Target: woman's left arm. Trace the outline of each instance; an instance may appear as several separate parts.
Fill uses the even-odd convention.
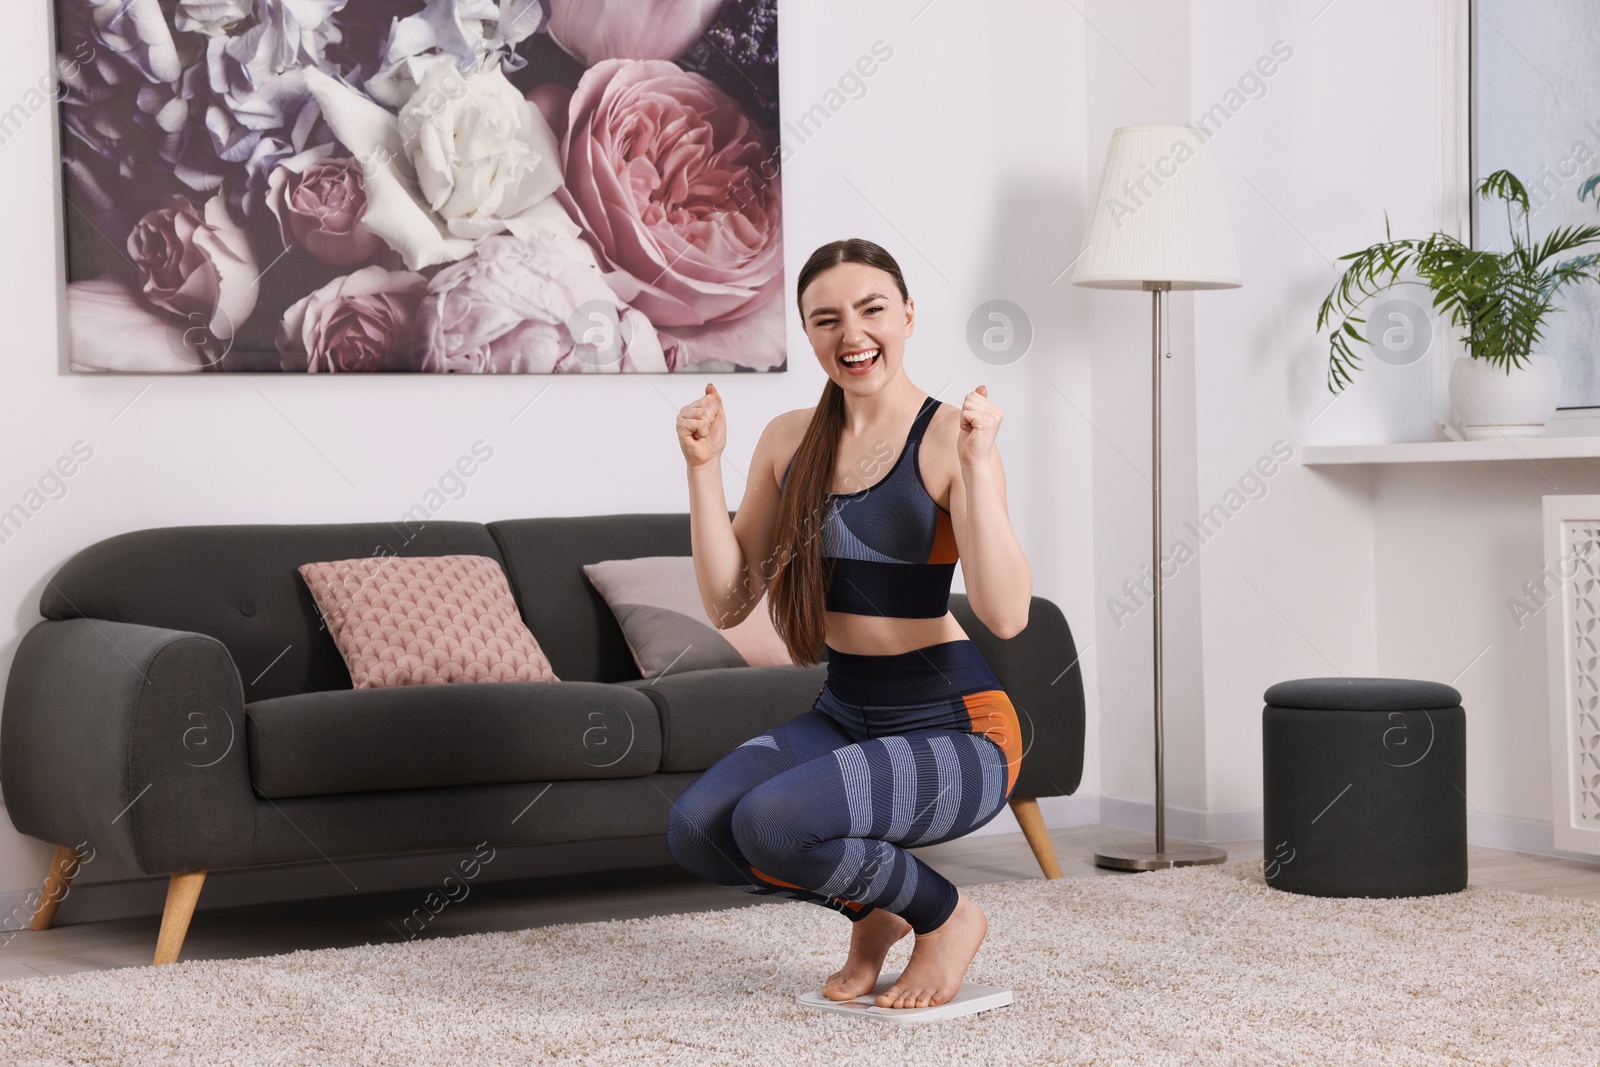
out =
[[[1009,640],[1027,625],[1032,594],[1032,571],[1011,525],[1007,511],[1005,475],[995,439],[1003,414],[987,397],[986,386],[980,385],[963,399],[957,445],[959,476],[951,485],[951,517],[970,605],[977,616],[998,637]]]

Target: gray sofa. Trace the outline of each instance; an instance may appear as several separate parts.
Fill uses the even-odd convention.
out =
[[[687,512],[462,522],[179,526],[126,532],[86,547],[67,561],[45,586],[38,623],[20,641],[6,686],[0,729],[0,789],[17,830],[57,845],[33,927],[47,929],[75,871],[74,847],[88,845],[146,874],[171,876],[155,963],[176,959],[207,870],[334,858],[615,838],[664,833],[671,802],[702,770],[744,740],[808,708],[823,685],[825,665],[698,670],[642,680],[610,610],[580,570],[586,562],[691,552]],[[470,553],[496,558],[504,568],[522,613],[561,681],[418,686],[356,690],[297,568],[301,563],[381,554],[412,556]],[[952,594],[951,609],[989,661],[1020,712],[1026,749],[1012,804],[1048,877],[1060,876],[1033,798],[1072,793],[1081,779],[1085,706],[1073,637],[1056,605],[1036,596],[1026,630],[1003,642],[975,618],[963,594]]]

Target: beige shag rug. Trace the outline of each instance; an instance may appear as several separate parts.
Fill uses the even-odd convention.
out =
[[[1109,878],[989,884],[965,890],[989,913],[990,935],[969,976],[1015,990],[1014,1005],[965,1019],[900,1027],[799,1008],[793,996],[817,985],[842,959],[847,923],[827,910],[798,902],[224,961],[204,961],[0,982],[0,1064],[248,1065],[673,1064],[1073,1064],[1595,1064],[1600,1063],[1600,905],[1475,887],[1454,895],[1388,900],[1312,898],[1269,890],[1255,864],[1233,864]],[[889,964],[902,967],[910,945],[901,943]]]

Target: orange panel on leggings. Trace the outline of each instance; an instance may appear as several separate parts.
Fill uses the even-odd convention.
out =
[[[1006,793],[1010,793],[1019,772],[1022,755],[1020,724],[1013,704],[1004,690],[992,689],[964,695],[963,699],[971,724],[971,731],[993,740],[1005,752],[1007,772]]]

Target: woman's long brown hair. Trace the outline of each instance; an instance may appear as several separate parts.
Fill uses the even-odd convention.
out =
[[[838,442],[845,423],[844,392],[830,376],[795,455],[779,505],[772,558],[777,563],[769,583],[769,614],[794,663],[805,666],[819,662],[825,639],[826,582],[829,576],[822,555],[822,521],[826,514],[827,496],[837,457]],[[886,249],[866,239],[853,238],[831,242],[815,250],[799,273],[796,289],[797,306],[808,285],[824,270],[845,263],[860,263],[884,270],[892,277],[904,301],[910,297],[899,265]]]

